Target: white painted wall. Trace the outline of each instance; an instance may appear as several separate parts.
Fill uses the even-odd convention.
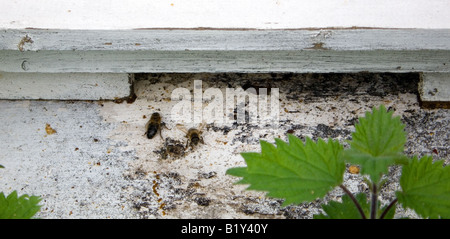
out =
[[[450,28],[450,0],[444,0],[188,0],[138,0],[134,1],[112,0],[78,0],[74,1],[64,0],[37,0],[33,1],[25,0],[0,0],[0,28],[12,29],[33,28],[68,29],[123,29],[146,28],[196,28],[200,27],[215,28],[246,28],[269,29],[302,28],[356,27],[395,28],[422,28],[431,29]]]

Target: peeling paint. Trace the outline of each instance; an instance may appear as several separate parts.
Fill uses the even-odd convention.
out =
[[[23,37],[20,41],[17,46],[19,50],[19,51],[23,52],[24,50],[25,43],[30,43],[30,44],[34,42],[28,35],[27,35]]]

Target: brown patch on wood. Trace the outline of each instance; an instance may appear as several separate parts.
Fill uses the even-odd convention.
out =
[[[122,98],[115,97],[113,101],[114,103],[119,104],[123,103],[125,101],[129,104],[130,104],[134,103],[137,98],[137,95],[134,93],[133,92],[130,96]]]
[[[24,51],[24,47],[25,43],[32,43],[34,42],[27,34],[26,36],[22,38],[18,45],[18,47],[19,51],[23,52]]]
[[[328,50],[328,48],[323,47],[324,43],[322,42],[317,42],[319,43],[315,43],[314,42],[313,47],[307,48],[305,49],[321,50]]]
[[[421,108],[426,109],[450,109],[450,102],[446,101],[419,101],[419,104]]]

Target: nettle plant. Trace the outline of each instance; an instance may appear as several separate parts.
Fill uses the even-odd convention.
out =
[[[317,142],[313,142],[310,138],[306,138],[305,142],[293,135],[288,135],[288,143],[280,139],[275,139],[275,145],[261,140],[261,153],[245,152],[241,154],[248,166],[228,169],[227,174],[243,178],[236,183],[243,184],[249,184],[248,190],[266,191],[269,197],[285,199],[282,206],[313,201],[324,196],[338,186],[345,192],[341,202],[333,201],[322,205],[323,213],[313,217],[319,219],[361,219],[372,218],[389,219],[394,218],[396,204],[400,203],[402,207],[412,209],[423,218],[450,218],[450,166],[443,167],[444,160],[433,160],[431,156],[415,157],[409,158],[403,153],[406,140],[406,134],[400,117],[392,117],[393,112],[381,105],[378,109],[374,107],[371,112],[366,112],[365,117],[361,117],[356,125],[347,150],[336,140],[330,139],[326,141],[319,138]],[[396,198],[382,208],[378,199],[379,193],[383,185],[387,183],[387,175],[389,167],[395,165],[399,165],[403,168],[399,181],[401,190],[395,192]],[[353,165],[359,165],[360,171],[369,187],[370,195],[361,192],[354,195],[343,185],[346,163]]]
[[[16,191],[13,192],[6,196],[3,192],[0,192],[0,219],[30,219],[40,210],[41,206],[39,203],[41,200],[41,198],[37,196],[30,196],[26,194],[22,195],[19,197]],[[1,164],[0,168],[4,168]]]

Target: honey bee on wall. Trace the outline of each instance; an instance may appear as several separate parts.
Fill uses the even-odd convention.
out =
[[[177,123],[177,127],[186,134],[187,141],[186,148],[189,146],[192,148],[200,143],[204,144],[204,141],[202,136],[201,136],[203,128],[204,128],[205,124],[203,123],[197,128],[191,128],[187,130],[181,125]]]
[[[158,132],[159,130],[159,134],[161,138],[162,140],[163,138],[161,134],[161,127],[165,125],[164,124],[161,120],[161,115],[158,113],[156,112],[152,114],[150,119],[146,125],[146,135],[148,139],[152,139]]]

